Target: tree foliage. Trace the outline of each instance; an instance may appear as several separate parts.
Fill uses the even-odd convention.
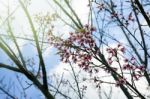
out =
[[[4,23],[6,22],[7,30],[7,35],[1,33],[0,40],[0,48],[3,52],[8,57],[12,64],[8,63],[0,62],[0,68],[4,68],[8,70],[12,71],[18,74],[24,75],[27,79],[27,83],[28,87],[24,88],[19,76],[15,76],[21,86],[25,99],[27,94],[24,91],[33,85],[41,92],[46,99],[53,99],[59,97],[66,99],[74,99],[72,98],[86,99],[86,92],[89,87],[80,82],[90,83],[94,84],[97,90],[102,90],[101,87],[107,85],[111,85],[112,91],[116,86],[123,93],[126,98],[131,99],[138,98],[145,99],[149,98],[149,95],[144,93],[143,89],[146,90],[150,86],[149,61],[150,54],[149,53],[149,29],[150,25],[149,12],[149,0],[128,0],[124,1],[120,0],[88,0],[89,4],[87,5],[89,9],[89,14],[87,17],[87,23],[83,23],[81,18],[78,15],[72,6],[71,1],[67,0],[60,1],[56,0],[53,0],[55,6],[59,8],[64,13],[61,15],[57,13],[57,12],[51,16],[48,14],[44,16],[37,15],[35,18],[38,24],[36,25],[40,28],[37,29],[33,20],[28,10],[26,3],[21,0],[19,0],[19,4],[23,11],[26,16],[32,35],[32,39],[17,37],[13,31],[11,23],[11,15],[8,7],[8,16]],[[71,69],[65,72],[69,72],[72,74],[73,82],[68,79],[62,74],[61,77],[54,76],[49,78],[48,73],[46,61],[43,57],[44,48],[50,45],[57,49],[57,53],[60,57],[62,62],[67,63]],[[25,53],[22,52],[21,47],[18,42],[18,39],[27,40],[35,46],[36,50],[36,58],[30,59],[25,59]],[[70,30],[67,37],[60,36],[56,35],[54,30],[55,26],[51,23],[58,19],[58,20],[69,26]],[[17,96],[11,94],[11,92],[7,92],[5,87],[0,86],[0,90],[9,97],[15,99]],[[113,92],[103,92],[106,98],[110,99]],[[14,51],[9,44],[8,39],[15,45],[17,52]],[[91,76],[84,77],[81,81],[83,71],[86,75],[87,74]],[[62,16],[63,15],[70,19],[66,21]],[[109,77],[109,79],[104,79],[103,74]],[[76,67],[80,68],[78,74],[77,72]],[[147,85],[140,85],[142,81]],[[53,77],[56,81],[55,85],[53,85],[55,81],[52,80]],[[67,88],[61,91],[61,86],[62,88],[66,87]],[[71,95],[67,93],[71,90]],[[76,97],[72,95],[72,94],[76,94]],[[3,85],[2,78],[1,85]],[[99,98],[102,97],[105,97],[100,95]],[[37,63],[35,65],[35,59]],[[96,94],[101,94],[100,92]]]

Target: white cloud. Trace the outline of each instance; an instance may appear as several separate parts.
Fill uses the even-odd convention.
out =
[[[88,4],[89,4],[89,0],[73,0],[72,2],[72,6],[75,11],[81,20],[84,24],[87,24],[88,18],[89,17],[87,17],[89,13],[89,9]]]
[[[52,46],[50,46],[47,48],[46,49],[43,53],[43,57],[45,57],[45,58],[50,56],[50,55],[52,52]]]
[[[91,80],[89,80],[82,82],[81,81],[82,78],[86,78],[90,79],[89,73],[85,72],[78,67],[79,66],[73,65],[76,75],[78,75],[80,83],[79,86],[81,87],[82,85],[86,85],[87,87],[87,89],[85,95],[86,99],[99,99],[99,92],[97,88],[96,89],[96,84]],[[61,62],[56,66],[55,67],[55,68],[49,71],[49,76],[52,76],[53,74],[58,75],[60,76],[56,76],[59,78],[54,78],[53,77],[54,83],[56,79],[60,79],[62,74],[64,74],[64,79],[68,80],[69,81],[74,85],[74,79],[72,75],[71,76],[72,72],[72,71],[69,65]],[[124,97],[124,99],[125,99],[125,98],[124,94],[120,91],[120,89],[115,87],[115,84],[114,86],[108,85],[110,84],[102,84],[101,89],[100,88],[101,92],[100,94],[103,99],[105,99],[106,98],[104,94],[104,90],[106,93],[107,94],[109,94],[109,92],[112,86],[112,98],[112,99],[116,99],[117,95],[119,97]],[[109,74],[105,73],[102,69],[98,74],[95,74],[96,75],[101,75],[102,78],[101,78],[103,81],[114,82],[113,78],[111,77],[103,77]],[[62,90],[62,92],[67,90],[68,89],[66,88],[70,89],[69,86],[65,86],[65,88],[66,90]],[[71,96],[71,98],[74,98],[74,96]],[[71,94],[75,93],[73,92],[71,93],[69,94]],[[94,74],[93,73],[92,78],[94,75]],[[68,93],[67,95],[69,95]],[[121,93],[118,93],[119,92]]]

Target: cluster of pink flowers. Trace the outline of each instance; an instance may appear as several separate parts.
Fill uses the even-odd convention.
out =
[[[135,57],[132,56],[130,59],[128,59],[124,57],[125,53],[125,47],[121,45],[123,44],[118,44],[117,47],[113,48],[110,48],[110,47],[106,49],[106,50],[109,55],[107,62],[109,63],[110,66],[111,64],[112,70],[113,68],[116,73],[119,68],[120,67],[113,67],[112,63],[115,61],[119,63],[119,60],[123,60],[122,59],[125,61],[123,62],[125,63],[121,64],[121,68],[119,69],[123,69],[120,71],[124,72],[125,71],[129,71],[131,73],[131,77],[135,80],[139,80],[140,77],[142,77],[145,70],[145,67],[142,65],[138,64],[138,63]],[[125,78],[121,78],[116,82],[116,86],[121,86],[119,85],[124,84],[126,83],[126,79]],[[109,73],[112,72],[106,68],[105,71]],[[118,58],[118,55],[119,57],[121,53],[122,53],[121,58]]]
[[[128,16],[128,20],[130,21],[134,21],[134,19],[132,15],[132,11]]]
[[[98,3],[97,9],[98,7],[99,11],[104,10],[102,9],[106,9],[105,8],[103,3],[99,4]]]
[[[113,60],[117,58],[117,54],[118,52],[125,53],[125,47],[120,44],[118,44],[116,48],[107,48],[106,50],[109,55],[109,56],[108,60],[107,60],[110,65],[114,62],[112,61],[116,61],[118,60]]]
[[[123,70],[127,70],[135,72],[132,74],[132,76],[135,80],[139,80],[139,78],[143,76],[143,72],[145,71],[145,67],[142,65],[137,65],[136,60],[135,56],[134,58],[133,56],[130,60],[126,59],[123,61],[125,62],[123,66]]]
[[[69,37],[66,39],[64,39],[58,38],[52,35],[49,39],[54,46],[58,49],[58,53],[60,56],[62,61],[68,63],[66,62],[71,62],[77,64],[79,67],[88,72],[91,73],[93,72],[91,67],[90,66],[92,58],[93,57],[97,55],[97,51],[95,51],[96,45],[96,43],[94,39],[92,34],[97,30],[93,27],[88,26],[90,25],[85,25],[82,29],[78,30],[79,31],[69,33]],[[144,66],[141,66],[137,65],[136,60],[137,59],[133,57],[129,60],[125,58],[124,61],[124,65],[119,69],[133,71],[135,72],[131,74],[134,79],[137,80],[141,77],[142,77],[143,71],[145,71],[145,70]],[[111,68],[116,72],[117,72],[119,68],[117,67],[113,67],[112,64],[115,61],[119,63],[119,59],[121,59],[117,57],[121,54],[123,54],[124,55],[126,51],[125,47],[121,44],[119,44],[114,48],[107,48],[106,50],[109,55],[109,57],[107,61],[112,67]],[[119,86],[126,83],[126,79],[123,77],[119,77],[118,81],[116,81],[116,86]],[[104,67],[104,70],[109,73],[112,72],[112,71],[107,68]],[[98,79],[94,79],[95,83],[97,80]],[[96,72],[100,71],[98,70],[94,71]]]
[[[68,61],[78,64],[78,66],[79,66],[85,70],[88,70],[89,68],[90,62],[92,58],[93,53],[92,52],[93,47],[94,49],[95,43],[95,42],[92,36],[92,32],[96,31],[97,30],[93,27],[88,26],[90,25],[85,25],[84,28],[79,30],[80,31],[75,32],[71,32],[69,36],[66,40],[61,40],[58,42],[54,42],[50,43],[52,44],[57,48],[59,52],[58,52],[60,56],[62,61],[65,62],[70,62]],[[54,41],[54,37],[52,37],[49,39]]]
[[[92,37],[92,32],[95,31],[96,31],[94,27],[91,28],[87,25],[85,25],[85,27],[77,32],[73,33],[71,31],[70,36],[67,41],[70,42],[74,43],[73,44],[82,48],[86,48],[87,50],[91,50],[89,49],[95,46],[95,42],[93,38]]]
[[[110,19],[112,19],[112,20],[117,18],[122,19],[124,25],[127,26],[130,24],[128,23],[132,21],[133,23],[134,19],[132,15],[132,13],[130,13],[127,17],[126,19],[125,16],[120,13],[118,12],[120,11],[110,11]],[[105,7],[105,4],[101,3],[96,3],[97,5],[98,12],[103,11],[103,9],[109,10],[107,8],[107,4]],[[115,8],[118,6],[114,4],[111,6]]]
[[[139,80],[139,78],[143,76],[143,73],[145,69],[144,66],[136,66],[128,64],[127,64],[123,66],[123,70],[129,70],[134,72],[131,74],[132,76],[135,80]]]
[[[135,70],[133,71],[137,70],[143,72],[144,72],[145,69],[143,65],[139,65],[141,66],[137,65],[136,60],[136,58],[132,57],[130,60],[126,59],[123,61],[125,62],[123,66],[123,69],[126,70]]]
[[[114,12],[112,14],[111,12],[111,17],[112,19],[119,16],[118,15],[118,14]]]
[[[117,82],[116,80],[116,85],[117,87],[121,85],[126,84],[126,79],[125,78],[121,78],[121,76],[118,80]]]

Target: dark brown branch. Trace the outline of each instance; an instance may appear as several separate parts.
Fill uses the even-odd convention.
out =
[[[4,68],[10,70],[21,73],[23,72],[19,69],[12,66],[1,63],[0,64],[0,68]]]

